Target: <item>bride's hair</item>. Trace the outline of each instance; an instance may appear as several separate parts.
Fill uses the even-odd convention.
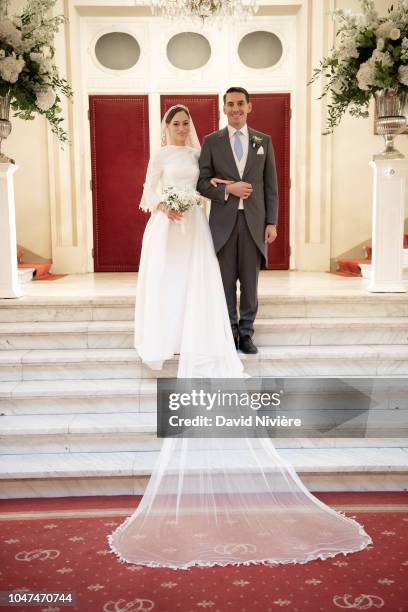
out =
[[[165,119],[166,124],[169,125],[174,117],[177,113],[182,112],[186,113],[189,118],[190,118],[190,116],[189,112],[185,107],[181,106],[174,106],[168,113]]]

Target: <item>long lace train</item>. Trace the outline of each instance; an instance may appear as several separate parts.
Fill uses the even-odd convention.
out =
[[[261,563],[266,564],[305,563],[313,559],[325,559],[341,553],[346,554],[362,550],[373,541],[360,524],[322,503],[306,489],[293,468],[279,456],[269,439],[165,439],[158,462],[140,504],[134,513],[108,537],[110,545],[121,561],[150,566],[183,569],[196,565],[205,566]]]

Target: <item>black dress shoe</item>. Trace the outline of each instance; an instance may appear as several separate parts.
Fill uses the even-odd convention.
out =
[[[240,338],[239,343],[239,347],[242,352],[248,354],[256,354],[258,351],[257,347],[254,344],[250,336],[244,336]]]

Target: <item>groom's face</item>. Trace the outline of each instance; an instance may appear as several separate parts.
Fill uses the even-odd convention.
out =
[[[227,116],[229,125],[237,129],[239,129],[245,125],[247,121],[247,115],[252,111],[252,106],[250,102],[247,102],[244,94],[237,92],[233,92],[227,94],[224,106],[224,112]]]

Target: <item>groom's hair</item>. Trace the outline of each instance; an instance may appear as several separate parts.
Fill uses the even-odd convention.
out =
[[[250,99],[250,98],[249,94],[247,90],[241,87],[230,87],[225,93],[223,97],[223,101],[225,105],[226,102],[227,94],[232,93],[240,93],[244,94],[247,103],[249,103]]]

